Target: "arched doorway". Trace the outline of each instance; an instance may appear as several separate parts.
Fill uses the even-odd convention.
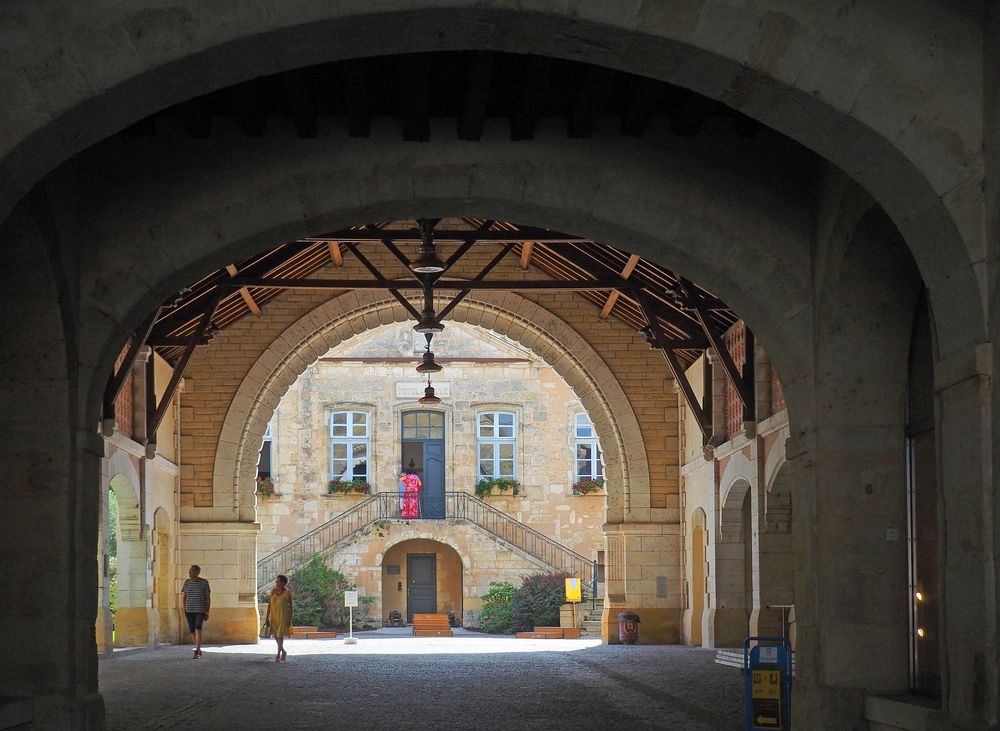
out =
[[[460,620],[463,615],[463,561],[457,551],[447,544],[430,539],[416,538],[403,541],[392,546],[385,552],[382,562],[382,615],[387,619],[392,611],[399,611],[409,625],[415,613],[450,613]]]
[[[688,640],[687,644],[695,646],[703,645],[703,626],[705,618],[706,577],[706,516],[704,510],[697,508],[691,517],[691,544],[690,549],[691,571],[689,583],[689,600],[690,610],[688,620]]]

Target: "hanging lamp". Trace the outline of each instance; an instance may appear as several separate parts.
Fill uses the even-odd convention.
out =
[[[421,245],[417,259],[410,264],[410,269],[414,272],[420,274],[437,274],[444,271],[446,265],[438,258],[433,238],[433,229],[439,219],[417,219],[421,234]]]
[[[425,395],[418,400],[421,405],[433,405],[441,403],[441,399],[436,396],[433,386],[431,384],[430,375],[428,375],[427,386],[425,389]]]
[[[426,347],[422,357],[422,362],[416,366],[416,372],[423,374],[427,374],[440,372],[444,367],[434,361],[434,354],[431,350],[431,343],[433,336],[432,332],[425,333],[426,343]]]

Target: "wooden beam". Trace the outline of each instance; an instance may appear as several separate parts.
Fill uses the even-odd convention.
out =
[[[521,253],[519,265],[522,270],[527,270],[531,260],[534,244],[533,242],[524,242],[522,246],[522,253]]]
[[[737,368],[731,354],[725,344],[720,333],[716,329],[709,313],[698,301],[694,294],[694,284],[683,278],[679,278],[679,285],[719,361],[727,378],[739,397],[745,409],[753,403],[752,394],[748,394],[741,374]]]
[[[374,277],[379,280],[384,279],[380,272],[360,251],[353,243],[345,244],[351,252]],[[393,290],[389,290],[392,295],[416,320],[420,320],[420,312],[403,296],[397,291]],[[416,282],[417,286],[422,287],[421,282]]]
[[[593,243],[588,239],[536,227],[522,227],[516,230],[487,230],[465,231],[447,230],[435,231],[434,238],[436,244],[447,243],[460,243],[471,241],[478,243],[519,243],[531,241],[537,244],[580,244]],[[331,241],[360,243],[371,242],[381,242],[388,234],[394,243],[420,243],[422,239],[420,231],[416,229],[384,231],[372,228],[364,228],[331,232],[318,237],[307,237],[299,240],[300,243],[320,243]]]
[[[256,79],[247,81],[232,86],[232,96],[239,124],[245,134],[254,137],[262,136],[266,127],[266,119],[259,93]]]
[[[430,63],[428,54],[403,55],[399,58],[400,72],[400,107],[402,136],[405,141],[428,141],[430,137]]]
[[[744,389],[748,396],[748,400],[744,405],[744,422],[755,422],[757,418],[756,412],[755,371],[755,338],[753,333],[744,322],[745,334],[745,347],[743,367],[742,372]]]
[[[262,311],[258,304],[255,302],[247,287],[241,287],[239,292],[248,308],[258,318],[262,316]]]
[[[704,411],[694,394],[693,390],[674,353],[665,340],[654,313],[650,309],[648,299],[639,290],[635,290],[633,295],[642,310],[654,339],[655,344],[662,354],[674,379],[678,386],[686,404],[695,417],[704,439],[710,438],[711,428]]]
[[[510,135],[512,140],[517,141],[533,139],[538,117],[547,94],[549,76],[552,64],[551,60],[543,56],[531,55],[526,62],[523,78],[518,86],[521,90],[521,94],[513,109],[510,120]]]
[[[424,288],[420,281],[405,279],[384,279],[378,278],[371,280],[347,279],[281,279],[241,277],[218,284],[220,288],[235,287],[251,287],[267,289],[300,289],[305,290],[356,289],[417,290]],[[624,287],[628,284],[618,277],[614,278],[572,281],[562,280],[517,280],[489,281],[439,280],[433,285],[437,290],[461,291],[466,289],[492,291],[532,291],[541,290],[564,291],[608,290]]]
[[[342,62],[343,97],[346,113],[347,128],[349,136],[367,138],[371,133],[371,110],[364,59],[356,59]]]
[[[466,79],[462,110],[458,122],[458,136],[460,140],[477,141],[481,138],[486,117],[490,80],[492,72],[494,56],[493,52],[475,52],[470,54],[466,75]]]
[[[502,249],[474,278],[472,282],[481,282],[502,260],[514,247],[514,243],[508,243]],[[446,307],[442,309],[438,316],[439,321],[443,319],[470,293],[471,289],[464,289],[458,293]]]
[[[109,379],[105,389],[103,409],[105,419],[113,419],[115,414],[114,405],[128,376],[137,360],[139,352],[148,339],[155,323],[162,310],[161,306],[147,319],[133,335],[125,356],[117,372],[113,373]]]
[[[644,133],[653,110],[663,97],[666,87],[662,82],[646,77],[641,77],[636,81],[621,121],[621,130],[623,134],[636,137],[641,137]]]
[[[569,138],[590,138],[597,126],[598,119],[605,109],[618,75],[616,70],[605,66],[591,65],[587,69],[581,83],[578,99],[567,120],[567,132]]]
[[[156,444],[156,433],[169,407],[181,379],[184,371],[200,340],[204,338],[222,298],[218,293],[210,302],[209,306],[203,314],[196,331],[192,334],[184,351],[174,368],[170,380],[158,405],[155,404],[155,393],[150,385],[152,381],[152,369],[147,371],[147,429],[146,438],[147,444]],[[152,365],[155,356],[151,353],[149,361]],[[151,402],[153,409],[148,408]]]
[[[331,259],[337,267],[341,267],[345,264],[343,258],[339,243],[334,241],[329,241],[328,243]]]
[[[617,289],[610,293],[606,302],[599,315],[600,319],[606,319],[610,313],[621,294]],[[640,260],[639,256],[634,254],[630,256],[622,270],[621,276],[624,280],[628,279]]]
[[[289,106],[289,110],[296,130],[296,135],[300,138],[317,138],[318,124],[312,96],[309,91],[305,73],[301,68],[282,73],[282,79]]]
[[[251,295],[247,287],[241,287],[239,291],[240,294],[250,311],[257,317],[262,317],[262,311]],[[236,266],[232,264],[225,266],[225,268],[230,277],[236,277],[238,274],[238,270]]]

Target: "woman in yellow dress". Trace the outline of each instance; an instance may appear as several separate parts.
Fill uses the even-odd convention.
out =
[[[276,662],[283,662],[287,657],[287,653],[283,647],[284,639],[291,634],[293,605],[292,600],[292,592],[287,588],[288,578],[284,575],[278,575],[275,582],[275,586],[270,595],[265,623],[271,628],[271,633],[277,643],[278,652],[275,659]]]

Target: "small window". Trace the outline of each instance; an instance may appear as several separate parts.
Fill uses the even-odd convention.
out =
[[[440,412],[426,411],[405,412],[402,416],[402,439],[431,440],[444,439],[444,414]]]
[[[574,424],[574,482],[583,479],[603,479],[604,475],[601,449],[594,429],[588,415],[584,413],[575,415]]]
[[[266,476],[270,477],[271,469],[272,441],[272,427],[269,422],[266,429],[257,463],[258,469],[258,477]]]
[[[516,478],[515,462],[516,440],[516,421],[514,413],[508,412],[490,411],[477,414],[478,434],[478,478]]]
[[[360,411],[339,411],[330,413],[330,479],[338,479],[346,481],[358,480],[369,481],[369,473],[368,462],[370,446],[369,437],[369,413]]]

